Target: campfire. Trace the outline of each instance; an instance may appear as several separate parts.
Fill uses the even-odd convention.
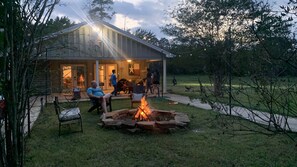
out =
[[[183,113],[172,111],[160,110],[156,109],[152,109],[144,96],[141,100],[141,103],[137,109],[125,109],[109,112],[103,115],[102,120],[102,127],[108,127],[123,128],[133,132],[140,130],[152,130],[167,131],[171,129],[174,129],[178,127],[184,127],[188,125],[190,121],[187,115]]]
[[[149,121],[153,119],[149,116],[153,113],[152,112],[147,101],[146,102],[145,97],[142,97],[140,106],[138,108],[133,118],[136,120],[141,121]]]

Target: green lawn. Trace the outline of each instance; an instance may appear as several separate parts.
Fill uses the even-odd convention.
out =
[[[231,103],[236,106],[242,106],[246,108],[256,109],[260,111],[269,112],[276,114],[288,115],[293,117],[297,117],[297,111],[296,113],[297,105],[297,78],[290,77],[288,78],[278,78],[278,82],[274,83],[275,89],[272,91],[269,90],[269,86],[267,86],[266,94],[260,91],[259,92],[249,86],[253,85],[251,80],[247,77],[232,77],[232,95],[233,97]],[[209,93],[213,88],[212,82],[210,80],[208,76],[192,75],[178,75],[174,77],[177,79],[177,85],[173,86],[172,82],[173,76],[167,76],[167,86],[168,92],[188,96],[191,98],[197,98],[205,100],[205,96],[202,95],[200,91],[200,86],[198,80],[199,79],[204,87],[208,95],[208,100],[228,104],[228,85],[226,85],[224,96],[219,98],[218,97],[214,97]],[[273,102],[271,106],[266,102],[270,101],[269,93],[273,94],[274,98]],[[290,89],[291,93],[289,95],[286,88],[288,84],[292,88]],[[185,86],[192,87],[192,91],[186,91]],[[285,110],[288,106],[292,110]],[[269,107],[273,107],[271,111]]]
[[[176,166],[202,166],[200,167],[212,166],[296,166],[297,159],[296,144],[285,135],[266,135],[244,131],[246,125],[249,129],[263,131],[253,124],[243,120],[239,120],[233,117],[219,116],[215,112],[198,109],[187,105],[170,105],[168,101],[161,98],[148,99],[153,108],[172,110],[189,114],[191,122],[187,129],[179,129],[168,134],[152,133],[149,132],[133,134],[117,129],[106,129],[98,126],[99,117],[96,112],[88,113],[87,110],[89,106],[89,102],[81,102],[79,106],[82,112],[84,133],[70,133],[68,128],[63,129],[62,136],[58,138],[58,122],[52,105],[49,105],[41,114],[34,126],[31,137],[27,138],[26,149],[25,166],[31,167],[50,166],[61,166],[65,167],[82,166]],[[129,100],[113,100],[113,109],[129,108],[130,105]],[[224,128],[226,123],[230,123],[233,122],[241,123],[233,126],[233,128]],[[78,125],[73,125],[71,130],[79,130]],[[296,134],[291,135],[296,138]],[[242,131],[235,131],[234,129],[240,130]]]

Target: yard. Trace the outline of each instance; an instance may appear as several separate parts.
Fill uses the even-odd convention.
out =
[[[297,117],[297,77],[284,77],[274,78],[277,80],[273,83],[271,91],[270,89],[270,85],[260,85],[264,87],[259,88],[252,82],[250,77],[232,77],[232,98],[231,103],[235,106],[240,106],[245,108],[249,108],[265,112],[277,114],[286,115],[293,117]],[[174,86],[172,83],[173,76],[167,76],[167,86],[168,92],[187,96],[191,98],[198,98],[203,100],[207,100],[206,99],[200,90],[200,85],[198,81],[199,79],[205,89],[208,96],[208,100],[228,104],[229,96],[228,92],[229,90],[229,86],[230,85],[226,84],[224,90],[224,97],[213,97],[210,92],[212,91],[213,87],[212,83],[207,75],[177,75],[175,77],[177,81],[177,85]],[[184,87],[189,87],[192,89],[188,90]],[[285,107],[290,107],[290,110],[289,110]],[[285,94],[287,96],[282,96]]]
[[[248,131],[248,129],[254,129],[255,131],[264,132],[255,125],[246,121],[226,116],[219,116],[215,112],[198,109],[190,106],[179,104],[175,105],[162,98],[152,98],[148,101],[153,108],[172,110],[186,113],[190,118],[191,122],[188,128],[184,129],[178,129],[169,133],[164,134],[160,133],[146,132],[132,134],[123,130],[115,129],[106,129],[96,125],[99,121],[99,116],[96,112],[88,113],[87,110],[89,106],[89,102],[81,102],[79,106],[82,113],[84,132],[72,133],[67,127],[62,131],[63,135],[58,138],[58,122],[54,110],[53,105],[48,105],[35,124],[31,134],[31,137],[27,138],[26,147],[25,166],[31,167],[38,166],[204,166],[296,166],[297,156],[296,147],[296,143],[283,134],[273,135],[275,134],[267,135]],[[129,100],[113,100],[113,110],[125,108],[129,108],[130,105]],[[237,122],[240,121],[242,125],[234,124],[234,128],[226,128],[225,123]],[[79,130],[78,126],[72,125],[70,130]],[[291,134],[295,139],[297,134]],[[235,128],[242,131],[234,131]],[[221,119],[227,120],[222,123]]]
[[[80,0],[63,2],[58,0],[1,0],[0,9],[0,93],[4,98],[0,107],[2,117],[0,124],[1,133],[0,138],[0,166],[56,167],[123,166],[183,166],[219,167],[254,166],[297,167],[297,133],[290,133],[285,130],[297,124],[297,43],[296,38],[297,0],[280,0],[276,1],[252,0],[233,1],[227,0],[204,0],[162,1],[144,0],[130,1],[94,0],[84,1]],[[31,97],[38,94],[59,93],[77,87],[84,91],[94,78],[106,91],[113,88],[109,83],[109,74],[116,69],[116,75],[136,83],[146,77],[146,68],[157,70],[161,73],[184,74],[176,77],[177,85],[172,84],[173,76],[167,76],[167,85],[162,85],[169,93],[182,95],[208,103],[214,110],[205,110],[192,107],[192,101],[186,100],[185,104],[171,102],[162,97],[147,98],[152,108],[163,110],[174,110],[188,115],[191,123],[185,127],[164,132],[143,131],[135,133],[119,128],[108,128],[100,126],[100,114],[87,112],[90,106],[89,102],[79,102],[84,132],[79,132],[80,126],[74,123],[61,129],[63,136],[59,136],[58,120],[53,104],[47,104],[41,112],[35,122],[30,134],[24,132],[27,119],[36,115],[30,115]],[[159,122],[143,122],[136,124],[180,125],[187,117],[182,114],[176,117],[177,123],[170,120],[173,114],[165,114],[160,111],[158,116]],[[113,99],[113,110],[130,108],[129,99]],[[239,108],[238,113],[253,121],[260,118],[262,125],[232,115],[234,110]],[[229,111],[227,115],[219,114],[223,107]],[[151,119],[150,115],[142,112],[137,114],[145,115]],[[126,120],[125,125],[136,122]],[[211,82],[206,75],[213,75]],[[124,25],[118,25],[122,20]]]

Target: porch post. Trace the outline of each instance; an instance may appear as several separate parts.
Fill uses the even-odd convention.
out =
[[[166,59],[164,56],[163,61],[163,89],[162,89],[164,94],[165,93],[167,92],[167,85],[166,80],[167,76],[166,65]]]
[[[96,60],[96,77],[95,75],[97,85],[99,86],[99,60]]]

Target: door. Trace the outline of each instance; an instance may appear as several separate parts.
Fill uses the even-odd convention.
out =
[[[84,65],[62,65],[62,83],[63,83],[62,87],[63,91],[67,90],[71,90],[74,88],[79,88],[82,90],[84,90],[86,87],[86,83],[85,85],[86,80],[85,77],[86,69]]]
[[[112,70],[116,70],[116,74],[117,72],[117,65],[115,64],[100,64],[99,67],[99,81],[101,88],[105,90],[108,89],[108,90],[113,89],[113,86],[109,84],[111,82],[109,81],[112,73]],[[97,69],[96,68],[96,65],[94,65],[94,69]],[[94,70],[94,75],[95,73],[96,75],[96,71]],[[97,77],[94,77],[94,81],[96,78]]]

